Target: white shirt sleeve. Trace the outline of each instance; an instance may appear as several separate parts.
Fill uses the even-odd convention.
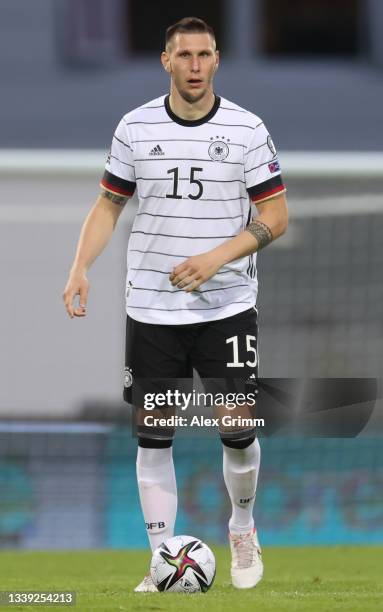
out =
[[[136,185],[135,170],[133,154],[133,149],[129,141],[128,132],[123,118],[118,125],[114,134],[109,154],[106,161],[104,174],[101,183],[102,188],[117,194],[130,197],[134,192]]]
[[[254,129],[247,149],[245,152],[245,162],[244,166],[246,188],[253,202],[259,202],[271,198],[280,193],[282,193],[286,190],[282,179],[281,172],[276,150],[270,135],[263,122],[260,122]]]

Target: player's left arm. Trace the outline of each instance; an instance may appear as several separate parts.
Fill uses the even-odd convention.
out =
[[[288,223],[288,212],[285,194],[282,193],[256,204],[259,214],[241,233],[208,252],[188,258],[185,262],[174,268],[170,276],[170,280],[173,286],[177,286],[184,289],[188,292],[193,291],[216,274],[221,267],[226,264],[260,250],[285,233]]]
[[[282,193],[272,198],[256,204],[259,215],[253,219],[246,229],[244,233],[248,232],[255,238],[256,242],[252,249],[238,256],[241,257],[260,250],[278,238],[286,232],[288,225],[288,211],[285,193]],[[233,239],[239,238],[240,235]]]

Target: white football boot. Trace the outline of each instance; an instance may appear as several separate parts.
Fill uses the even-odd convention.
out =
[[[150,574],[146,576],[145,577],[142,581],[134,590],[134,592],[158,592],[158,590],[153,581]]]
[[[231,567],[231,577],[233,586],[239,589],[245,589],[255,587],[262,578],[263,574],[263,565],[261,551],[255,528],[251,532],[239,535],[230,533],[229,538],[232,558]]]

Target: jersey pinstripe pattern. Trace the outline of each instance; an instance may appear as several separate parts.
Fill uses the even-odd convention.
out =
[[[172,269],[189,257],[208,251],[243,231],[254,213],[252,202],[259,203],[285,191],[275,149],[265,125],[260,118],[225,99],[216,96],[215,104],[209,114],[197,121],[184,121],[173,114],[169,105],[169,96],[162,96],[125,115],[117,126],[101,183],[103,188],[130,197],[137,188],[139,206],[130,237],[127,256],[126,309],[131,318],[147,323],[166,324],[184,324],[226,318],[255,305],[257,292],[256,255],[245,257],[226,265],[212,278],[195,291],[188,293],[171,285],[168,277]]]

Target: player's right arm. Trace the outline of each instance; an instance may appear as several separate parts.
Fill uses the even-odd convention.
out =
[[[84,221],[80,234],[75,257],[63,295],[64,303],[68,314],[71,318],[75,316],[82,317],[86,315],[86,307],[89,288],[89,282],[87,278],[87,271],[109,242],[119,217],[128,198],[124,196],[102,189],[101,193]],[[74,300],[79,294],[79,307],[74,306]]]
[[[71,318],[85,316],[89,284],[86,274],[92,263],[103,250],[109,241],[126,201],[132,196],[136,188],[135,171],[133,149],[129,141],[126,122],[123,118],[118,125],[114,134],[110,151],[106,162],[104,174],[101,181],[101,193],[86,219],[82,227],[75,257],[63,296],[65,306],[68,314]],[[79,294],[79,306],[75,307],[73,302]]]

